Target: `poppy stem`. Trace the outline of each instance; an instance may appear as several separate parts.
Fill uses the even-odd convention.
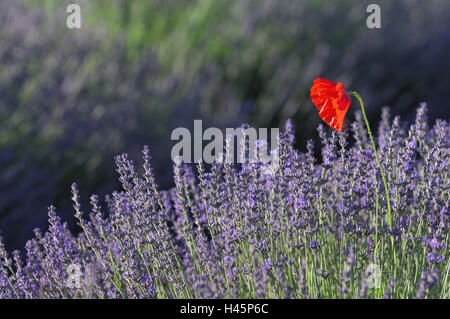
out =
[[[389,188],[386,180],[385,175],[378,156],[375,144],[370,128],[365,111],[364,105],[362,100],[360,96],[357,92],[353,91],[352,91],[348,93],[352,95],[353,95],[357,98],[360,103],[362,112],[367,128],[374,152],[377,164],[378,164],[383,181],[385,190],[387,205],[387,212],[388,222],[390,229],[391,233],[392,231],[392,218],[391,214],[390,193]]]
[[[386,179],[385,175],[378,156],[376,149],[375,143],[372,135],[367,117],[365,111],[364,105],[362,100],[359,94],[354,91],[348,92],[357,98],[360,103],[361,108],[368,132],[372,145],[377,163],[383,180],[385,190],[387,205],[387,215],[389,227],[391,232],[393,231],[392,226],[391,206],[390,199],[390,191]],[[397,262],[396,253],[394,243],[394,237],[391,237],[391,241],[394,257],[393,255],[394,261],[394,278],[396,278]]]

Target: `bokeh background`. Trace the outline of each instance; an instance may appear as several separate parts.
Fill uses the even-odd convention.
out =
[[[54,204],[63,218],[73,224],[70,184],[77,181],[86,204],[91,193],[103,195],[119,188],[113,156],[125,152],[138,161],[143,144],[150,145],[158,181],[162,188],[171,187],[171,131],[178,126],[192,128],[194,119],[202,119],[204,126],[236,127],[245,122],[255,127],[281,127],[286,119],[292,118],[296,128],[296,144],[303,151],[307,139],[316,137],[316,125],[321,121],[308,97],[310,84],[318,76],[341,82],[364,97],[372,126],[376,129],[381,107],[390,105],[392,114],[411,121],[420,102],[428,102],[430,122],[437,118],[449,119],[450,77],[450,2],[446,0],[400,0],[372,1],[350,0],[97,0],[0,0],[0,229],[9,249],[22,248],[35,227],[47,228],[47,206]],[[70,30],[66,26],[66,5],[78,3],[82,10],[82,28]],[[371,2],[381,5],[382,29],[368,29],[366,8]]]

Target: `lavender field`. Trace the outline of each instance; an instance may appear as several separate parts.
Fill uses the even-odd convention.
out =
[[[450,299],[450,266],[449,251],[450,73],[446,63],[450,49],[450,3],[446,0],[377,0],[378,14],[370,21],[372,0],[323,1],[233,0],[0,0],[0,299],[384,299]],[[277,166],[249,159],[266,146],[278,154]],[[178,131],[189,136],[182,158],[173,157]],[[204,156],[213,136],[205,137],[211,130],[220,133],[218,151]],[[226,131],[252,128],[258,137],[228,137]],[[72,4],[79,6],[79,25],[70,20]],[[260,131],[280,132],[278,140],[261,137]]]
[[[415,122],[408,126],[398,117],[390,118],[389,109],[384,108],[377,136],[378,151],[389,184],[392,210],[392,228],[388,226],[386,204],[382,181],[359,113],[347,132],[339,133],[319,125],[318,132],[322,141],[321,165],[313,154],[313,144],[309,141],[306,154],[293,148],[294,129],[288,121],[280,141],[280,168],[276,175],[262,174],[258,163],[245,163],[239,166],[215,163],[209,171],[201,164],[195,167],[178,162],[172,171],[176,187],[165,192],[157,188],[152,170],[150,150],[144,146],[140,163],[142,174],[126,154],[115,157],[117,172],[123,189],[107,196],[107,207],[101,207],[97,195],[91,195],[91,207],[81,207],[77,184],[72,185],[74,212],[84,232],[76,236],[70,233],[53,205],[48,210],[50,229],[44,233],[36,229],[34,238],[27,242],[25,259],[16,251],[11,254],[0,247],[1,266],[0,298],[449,298],[449,271],[448,228],[450,224],[449,193],[450,126],[447,121],[437,120],[432,127],[427,127],[427,106],[423,103],[417,111]],[[81,282],[74,286],[70,286],[68,270],[78,264]],[[379,287],[374,286],[370,264],[377,265],[381,271]],[[349,134],[357,141],[348,147]],[[83,219],[83,211],[89,212],[89,219]]]

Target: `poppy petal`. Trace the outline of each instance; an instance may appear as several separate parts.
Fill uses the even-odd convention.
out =
[[[312,88],[311,86],[310,95],[312,100],[319,112],[320,117],[331,127],[340,132],[342,129],[346,113],[350,105],[351,100],[342,83],[337,83],[324,79],[319,78],[314,81]]]

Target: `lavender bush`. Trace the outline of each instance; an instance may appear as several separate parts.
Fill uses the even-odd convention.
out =
[[[306,154],[293,149],[293,128],[289,121],[280,137],[280,170],[274,175],[262,174],[258,163],[245,163],[240,166],[216,163],[208,171],[199,163],[196,174],[190,166],[175,162],[174,169],[175,188],[165,191],[158,190],[150,164],[149,148],[143,147],[143,172],[139,173],[125,154],[116,157],[117,170],[123,189],[107,196],[104,209],[96,195],[91,196],[90,220],[84,219],[77,186],[71,185],[75,214],[83,230],[77,237],[70,233],[52,206],[48,209],[50,229],[44,233],[36,229],[34,238],[26,243],[26,258],[22,260],[17,250],[10,254],[0,245],[0,298],[346,298],[448,298],[450,293],[448,238],[449,216],[449,122],[438,119],[432,128],[427,126],[426,105],[422,104],[412,125],[408,127],[396,117],[390,122],[389,110],[384,108],[378,132],[378,151],[390,185],[393,227],[388,227],[383,184],[359,112],[347,133],[331,132],[320,125],[318,129],[323,145],[321,163],[314,158],[312,141],[308,142]],[[380,287],[372,287],[369,264],[376,264],[381,270]],[[79,285],[72,286],[70,270],[79,267]],[[356,142],[349,146],[350,133]]]

